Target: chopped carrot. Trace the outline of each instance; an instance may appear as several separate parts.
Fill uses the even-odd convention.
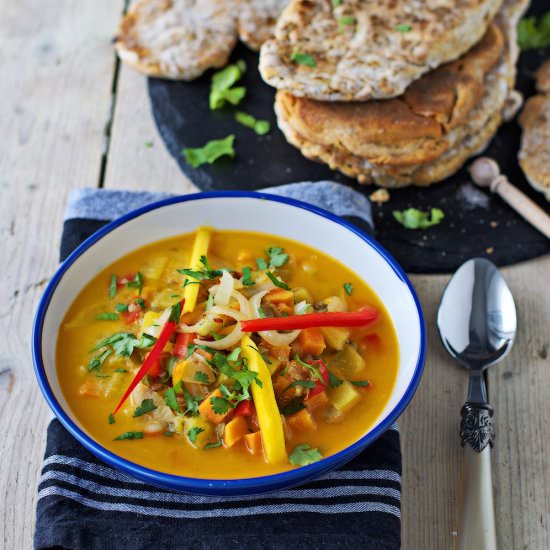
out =
[[[244,439],[246,447],[249,453],[254,455],[262,453],[262,448],[261,431],[256,431],[258,432],[251,433],[244,435]]]
[[[94,397],[99,397],[101,393],[97,383],[89,381],[87,381],[80,386],[79,392],[81,396]]]
[[[311,397],[306,400],[306,404],[308,408],[311,412],[319,408],[326,406],[329,400],[326,391],[322,391]]]
[[[302,329],[299,336],[298,341],[303,355],[309,355],[318,356],[322,354],[326,347],[326,345],[322,331],[318,328],[309,328],[305,329]]]
[[[315,421],[310,413],[307,409],[303,409],[298,412],[292,415],[287,417],[287,421],[291,428],[300,431],[310,431],[316,429],[316,425]]]
[[[264,298],[264,302],[274,304],[278,306],[282,304],[292,308],[294,304],[294,295],[292,291],[279,288],[275,288],[268,293]]]
[[[214,397],[222,397],[222,394],[218,388],[210,394],[207,397],[199,406],[199,411],[200,415],[215,424],[219,424],[225,420],[228,416],[229,412],[222,414],[218,414],[214,411],[210,400]]]
[[[248,432],[248,425],[245,419],[241,416],[235,418],[226,424],[223,437],[225,446],[228,447],[232,447],[236,443],[242,439]]]

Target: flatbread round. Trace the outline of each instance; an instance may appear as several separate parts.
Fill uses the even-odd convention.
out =
[[[225,66],[237,40],[236,2],[229,0],[220,1],[212,0],[139,0],[130,9],[121,21],[115,45],[117,52],[121,59],[133,67],[149,75],[172,79],[189,80],[196,78],[209,68],[216,68]]]
[[[262,45],[260,59],[260,73],[268,84],[299,97],[306,97],[323,101],[359,101],[395,97],[403,93],[410,84],[427,72],[445,63],[458,58],[480,40],[492,19],[502,4],[502,0],[347,0],[337,3],[330,0],[292,0],[279,19],[275,32],[275,38]]]
[[[279,16],[288,3],[288,0],[248,0],[243,2],[239,10],[238,25],[238,32],[240,40],[253,50],[259,50],[262,44],[267,40],[273,37],[275,26]]]

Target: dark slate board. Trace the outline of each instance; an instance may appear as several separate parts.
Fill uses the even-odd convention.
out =
[[[287,142],[276,126],[273,110],[274,90],[263,82],[257,70],[257,55],[239,44],[232,56],[232,60],[245,59],[248,69],[242,81],[248,92],[241,108],[257,117],[269,120],[274,128],[268,135],[260,137],[236,122],[233,108],[209,111],[208,102],[211,72],[190,84],[149,78],[149,90],[154,118],[165,144],[184,172],[201,190],[236,189],[253,190],[298,181],[329,179],[350,185],[369,195],[375,188],[371,186],[361,187],[354,181],[323,165],[307,160]],[[468,258],[475,256],[486,256],[498,265],[508,265],[542,255],[550,252],[550,242],[527,223],[500,199],[473,187],[466,170],[462,170],[446,181],[424,189],[415,187],[391,191],[391,201],[383,205],[373,205],[377,240],[390,251],[408,272],[439,273],[452,271]],[[517,162],[520,134],[516,120],[503,125],[485,153],[498,161],[502,170],[513,183],[550,213],[550,206],[543,196],[532,189],[526,181]],[[221,159],[214,164],[194,169],[187,165],[181,153],[185,147],[198,147],[213,139],[223,138],[229,134],[236,134],[236,159]],[[425,231],[406,230],[393,219],[392,211],[415,207],[425,211],[434,206],[441,208],[446,216],[442,223]],[[528,97],[534,93],[533,72],[550,54],[550,48],[522,53],[519,63],[517,88]],[[542,14],[545,10],[546,0],[536,0],[528,14]]]

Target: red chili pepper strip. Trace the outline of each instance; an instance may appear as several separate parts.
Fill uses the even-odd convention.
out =
[[[374,308],[368,306],[354,312],[325,312],[291,316],[283,317],[263,318],[245,321],[241,321],[241,328],[243,332],[256,332],[272,330],[279,330],[283,331],[287,330],[304,329],[316,327],[358,327],[367,325],[377,319],[378,315],[378,311]]]
[[[315,386],[309,391],[308,398],[309,399],[322,392],[325,391],[326,387],[329,383],[329,378],[328,369],[324,362],[320,360],[313,360],[307,361],[308,364],[313,365],[317,365],[317,369],[319,373],[323,379],[324,383],[319,380],[315,380]]]
[[[134,389],[158,360],[166,345],[176,329],[177,322],[169,320],[165,323],[157,340],[140,368],[121,399],[114,411],[113,415],[117,413],[125,401]]]

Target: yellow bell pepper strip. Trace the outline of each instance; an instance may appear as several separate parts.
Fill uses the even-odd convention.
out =
[[[283,464],[288,462],[287,454],[285,446],[283,427],[279,410],[276,401],[270,373],[257,347],[249,336],[244,336],[240,343],[243,356],[247,359],[249,370],[257,373],[261,386],[254,382],[251,386],[252,395],[257,412],[265,458],[269,464]]]
[[[200,227],[197,231],[192,251],[190,262],[190,268],[194,270],[200,269],[201,265],[200,258],[207,255],[212,233],[212,228],[208,227]],[[192,312],[195,307],[199,290],[198,281],[191,277],[186,278],[193,284],[188,284],[184,290],[184,298],[185,302],[183,312],[184,313]]]

